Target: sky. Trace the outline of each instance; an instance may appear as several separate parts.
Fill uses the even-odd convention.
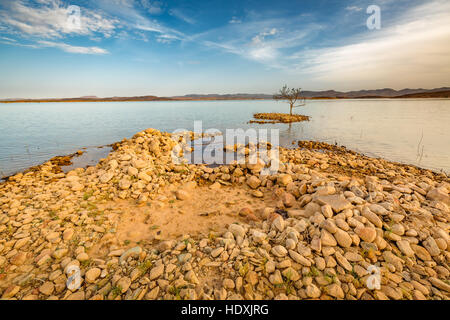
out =
[[[215,93],[274,93],[285,84],[307,90],[338,90],[342,91],[387,88],[432,88],[450,86],[450,1],[446,0],[286,0],[268,1],[262,0],[192,1],[170,0],[99,0],[93,1],[33,0],[0,0],[0,98],[31,98],[96,96],[100,97],[154,95],[163,96]],[[380,28],[368,28],[367,21],[374,13],[366,9],[375,4],[380,10]]]

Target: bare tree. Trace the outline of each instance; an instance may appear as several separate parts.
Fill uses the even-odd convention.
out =
[[[292,115],[293,109],[293,108],[305,105],[304,101],[304,97],[302,97],[301,92],[301,88],[288,88],[286,84],[282,89],[280,89],[278,93],[273,96],[273,99],[278,100],[287,100],[290,105],[290,115]],[[295,105],[298,101],[299,105]]]

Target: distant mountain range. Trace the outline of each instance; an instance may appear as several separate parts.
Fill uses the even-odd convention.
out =
[[[0,100],[0,102],[8,103],[15,102],[96,102],[129,101],[158,101],[203,100],[249,100],[272,99],[273,94],[254,94],[239,93],[235,94],[191,94],[182,96],[164,97],[152,96],[154,95],[127,97],[116,97],[100,98],[96,96],[86,96],[75,98],[67,98],[57,99],[53,98],[37,99],[20,99],[22,98]],[[409,89],[395,90],[390,88],[371,90],[366,90],[343,92],[333,90],[321,91],[303,91],[303,96],[308,99],[342,99],[385,98],[450,98],[450,87],[444,87],[432,89]]]

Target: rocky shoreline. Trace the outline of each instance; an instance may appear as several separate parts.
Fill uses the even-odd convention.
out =
[[[260,176],[265,163],[224,165],[213,168],[203,165],[173,164],[170,152],[176,144],[168,133],[148,129],[113,145],[112,153],[93,167],[79,168],[66,173],[59,171],[57,163],[50,161],[27,172],[16,174],[0,185],[0,297],[4,299],[94,300],[169,299],[382,299],[448,300],[450,296],[450,196],[450,179],[444,174],[339,150],[315,151],[315,146],[303,143],[296,149],[280,148],[280,171],[274,176]],[[80,270],[80,287],[68,289],[67,281],[75,267]],[[368,288],[374,267],[380,277],[380,288]]]

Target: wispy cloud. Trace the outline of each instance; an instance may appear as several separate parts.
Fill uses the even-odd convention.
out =
[[[359,12],[363,10],[363,8],[358,6],[347,6],[345,9],[348,11]]]
[[[38,41],[39,44],[44,47],[54,47],[70,53],[87,54],[94,54],[99,55],[106,54],[110,53],[106,50],[98,47],[92,47],[74,46],[64,43],[59,42],[43,41]]]
[[[225,26],[193,36],[192,38],[209,47],[219,49],[226,52],[242,56],[247,59],[259,62],[269,67],[283,68],[284,60],[287,55],[284,51],[287,49],[299,47],[306,41],[306,39],[313,36],[322,29],[321,25],[314,23],[304,23],[304,16],[300,15],[287,20],[282,18],[268,18],[252,15],[252,17],[244,22],[238,23],[230,23]]]
[[[171,9],[169,12],[169,14],[189,24],[195,24],[196,22],[196,20],[191,17],[190,17],[183,12],[182,10],[178,9]]]
[[[368,31],[349,43],[345,45],[315,50],[303,50],[290,57],[296,65],[292,72],[300,73],[311,76],[312,79],[321,83],[346,83],[349,87],[360,86],[394,86],[398,83],[412,87],[427,83],[438,86],[448,82],[450,71],[448,60],[450,52],[450,5],[448,1],[436,0],[410,9],[396,19],[395,23],[375,32]]]
[[[141,32],[141,31],[153,33],[157,33],[157,39],[163,39],[158,42],[167,43],[164,39],[171,39],[171,41],[185,39],[185,35],[181,32],[175,29],[165,26],[156,19],[148,17],[141,12],[139,4],[146,10],[153,10],[154,14],[156,14],[156,2],[151,2],[143,1],[139,2],[135,0],[112,0],[116,2],[112,6],[110,0],[98,0],[96,4],[103,10],[116,17],[120,20],[122,26],[131,32]],[[161,2],[161,11],[164,5]]]
[[[241,23],[243,23],[241,22],[243,21],[238,18],[234,16],[233,16],[229,22],[230,24]]]
[[[74,28],[69,19],[73,12],[59,0],[52,0],[40,1],[40,6],[32,6],[26,1],[19,0],[3,3],[0,10],[0,24],[7,30],[12,33],[32,37],[30,36],[45,38],[61,38],[67,35],[73,34],[84,35],[90,35],[94,33],[99,33],[108,38],[114,31],[117,20],[105,18],[95,11],[83,9],[83,13],[80,17],[80,23],[79,27]]]
[[[159,15],[163,13],[164,11],[164,7],[165,7],[164,3],[160,1],[146,0],[141,0],[141,4],[150,14],[155,15]]]

